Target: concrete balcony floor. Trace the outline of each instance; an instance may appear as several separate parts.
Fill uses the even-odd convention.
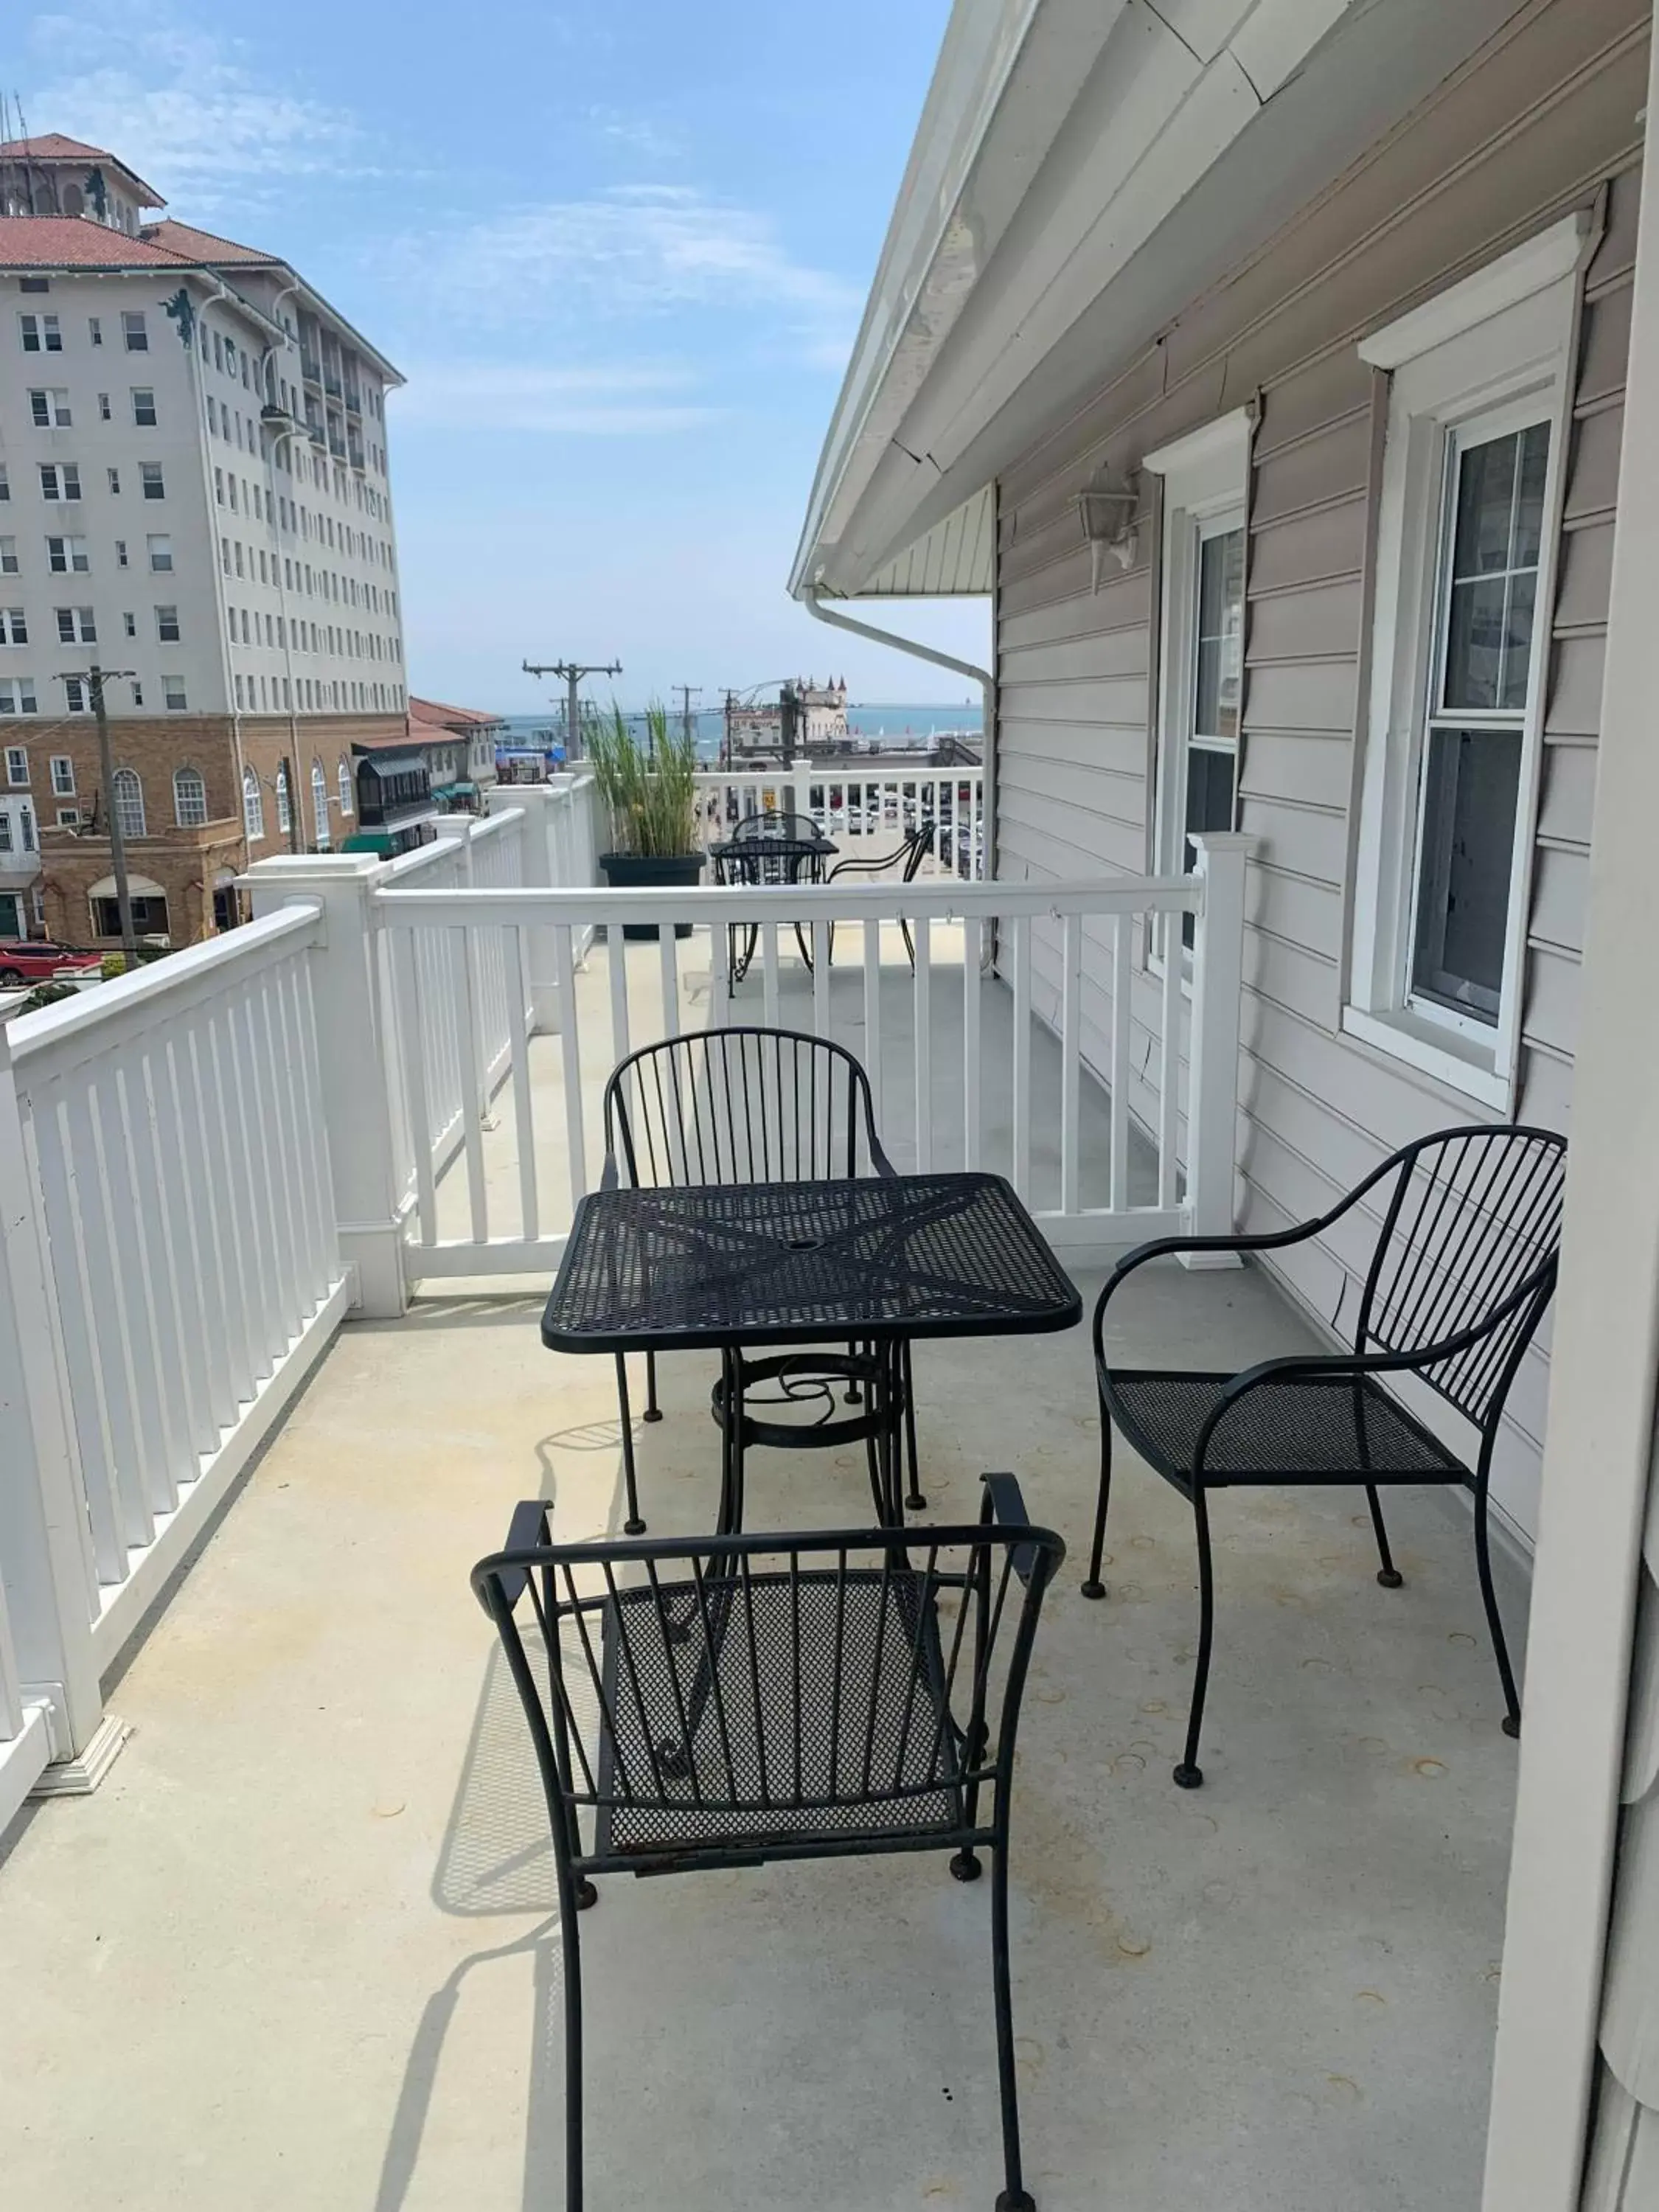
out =
[[[8,2205],[152,2212],[526,2212],[562,2204],[562,2037],[554,1885],[544,1816],[516,1702],[466,1580],[521,1495],[546,1493],[567,1535],[621,1525],[618,1439],[609,1363],[555,1358],[539,1346],[533,1299],[424,1302],[403,1322],[348,1328],[191,1566],[111,1699],[136,1732],[98,1795],[36,1808],[0,1868],[0,2106]],[[1464,2212],[1477,2201],[1515,1765],[1481,1624],[1466,1516],[1435,1493],[1398,1493],[1390,1511],[1405,1589],[1380,1589],[1360,1497],[1233,1492],[1217,1507],[1220,1617],[1201,1792],[1172,1787],[1196,1626],[1191,1530],[1176,1494],[1121,1456],[1105,1605],[1080,1599],[1097,1437],[1085,1330],[1065,1336],[922,1348],[916,1358],[927,1486],[936,1516],[967,1517],[984,1467],[1016,1468],[1032,1510],[1073,1547],[1042,1626],[1027,1705],[1014,1824],[1014,1976],[1029,2179],[1044,2212]],[[987,1893],[921,1856],[610,1883],[585,1923],[592,2212],[799,2206],[824,2212],[992,2204],[999,2185]],[[1301,1325],[1261,1276],[1153,1271],[1121,1306],[1120,1357],[1238,1364],[1307,1341]],[[664,1362],[665,1419],[640,1432],[643,1497],[654,1530],[706,1528],[716,1487],[706,1358]],[[868,1505],[860,1461],[757,1454],[750,1485],[756,1524],[860,1524]]]

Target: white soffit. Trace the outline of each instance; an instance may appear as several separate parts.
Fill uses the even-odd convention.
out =
[[[995,488],[988,485],[870,577],[858,593],[860,598],[941,597],[989,594],[994,580]]]

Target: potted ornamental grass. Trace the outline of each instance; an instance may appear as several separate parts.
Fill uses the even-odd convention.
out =
[[[690,735],[672,733],[665,708],[655,702],[647,710],[643,743],[613,702],[609,716],[594,715],[583,732],[586,752],[610,819],[611,848],[599,856],[609,887],[626,889],[696,886],[704,860],[696,841],[696,757]],[[623,933],[627,939],[655,939],[654,924],[628,924]],[[676,934],[689,937],[692,925],[682,922]]]

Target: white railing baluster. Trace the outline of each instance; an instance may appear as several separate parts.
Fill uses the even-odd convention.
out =
[[[765,1027],[780,1026],[779,924],[769,921],[761,925],[761,951],[763,963],[763,1016]]]
[[[155,1507],[150,1498],[128,1330],[127,1301],[109,1296],[109,1287],[135,1278],[124,1274],[114,1243],[111,1202],[97,1132],[99,1115],[95,1085],[79,1072],[66,1085],[71,1170],[87,1267],[88,1310],[103,1380],[112,1474],[127,1546],[146,1546],[153,1540]],[[113,1069],[105,1071],[105,1081],[112,1080]]]
[[[452,984],[458,1009],[458,1032],[468,1045],[461,1091],[462,1128],[472,1238],[480,1244],[489,1241],[487,1188],[483,1146],[481,1084],[474,1079],[477,1064],[478,1020],[474,986],[475,969],[466,948],[471,932],[464,927],[450,930]]]
[[[976,915],[963,920],[963,1012],[964,1119],[964,1167],[971,1171],[980,1170],[982,1155],[981,999],[983,986],[983,925]]]
[[[811,941],[812,954],[813,1032],[823,1038],[831,1035],[830,1006],[831,973],[828,924],[824,920],[814,918],[811,927]]]
[[[228,1001],[215,1012],[214,1047],[218,1066],[218,1091],[232,1164],[234,1196],[240,1218],[239,1258],[250,1272],[249,1325],[253,1378],[262,1381],[271,1373],[281,1344],[281,1322],[276,1309],[275,1273],[270,1243],[270,1194],[264,1188],[264,1167],[257,1135],[257,1109],[245,1068],[239,1008]]]
[[[207,1213],[209,1182],[199,1149],[186,1139],[194,1122],[180,1074],[186,1075],[187,1040],[174,1022],[159,1036],[153,1060],[152,1108],[158,1160],[158,1184],[164,1210],[172,1220],[181,1333],[190,1382],[193,1448],[199,1455],[210,1450],[234,1419],[234,1408],[223,1387],[228,1364],[225,1320]]]
[[[612,1066],[619,1065],[631,1052],[628,978],[623,926],[619,923],[608,927],[605,949],[611,1012]]]
[[[509,1041],[520,1188],[520,1234],[525,1240],[534,1240],[540,1235],[533,1109],[529,1060],[530,1048],[526,1022],[521,1013],[509,1024]],[[526,987],[527,932],[514,927],[507,932],[508,959],[507,979],[513,1006],[523,1009]]]
[[[134,1228],[143,1278],[149,1286],[149,1340],[141,1349],[154,1364],[149,1386],[155,1394],[160,1435],[166,1459],[155,1487],[168,1511],[176,1507],[179,1484],[191,1480],[205,1420],[201,1392],[201,1334],[193,1314],[187,1331],[174,1224],[182,1240],[184,1218],[165,1205],[161,1151],[156,1122],[155,1063],[166,1056],[166,1036],[159,1033],[145,1040],[131,1065],[121,1072],[125,1147],[137,1204]]]
[[[415,928],[394,927],[389,932],[398,1005],[398,1029],[403,1056],[404,1091],[412,1133],[418,1241],[429,1248],[438,1241],[431,1110],[427,1087],[427,1050],[422,1031],[417,940],[425,933]]]
[[[574,987],[574,962],[572,926],[565,922],[554,927],[556,967],[562,1014],[560,1034],[569,1183],[573,1209],[586,1191],[586,1143],[582,1092],[580,1028]],[[672,927],[665,939],[672,949]],[[615,933],[620,945],[620,926]]]
[[[216,1061],[210,1018],[198,1012],[191,1020],[188,1037],[188,1066],[184,1072],[191,1107],[190,1128],[197,1139],[196,1158],[206,1166],[201,1186],[208,1206],[215,1261],[214,1282],[226,1319],[228,1368],[223,1381],[223,1398],[228,1401],[232,1419],[252,1394],[253,1357],[246,1285],[238,1259],[239,1218],[232,1186],[228,1153],[218,1103]]]
[[[1022,1200],[1030,1199],[1031,1139],[1030,1115],[1030,1006],[1031,972],[1030,918],[1020,914],[1011,919],[1012,976],[1012,1183]]]
[[[733,1020],[733,1005],[729,972],[729,934],[724,924],[710,923],[708,927],[710,957],[710,988],[709,1027],[724,1028]]]
[[[910,922],[915,950],[913,997],[915,1038],[915,1077],[916,1117],[916,1163],[919,1171],[928,1171],[933,1166],[932,1045],[932,949],[930,917],[924,912]]]
[[[659,924],[657,931],[662,1011],[661,1036],[665,1039],[680,1034],[679,1004],[676,927],[674,921],[665,921]]]
[[[873,920],[861,923],[865,1016],[863,1057],[877,1110],[878,1127],[881,1127],[883,1093],[883,1050],[881,989],[882,973],[880,924]]]
[[[1113,917],[1111,1042],[1109,1080],[1110,1202],[1115,1209],[1126,1210],[1129,1204],[1128,1179],[1129,1136],[1128,1090],[1131,1074],[1131,1022],[1133,988],[1131,917],[1121,913]]]
[[[1060,1038],[1060,1210],[1063,1214],[1075,1214],[1080,1207],[1081,963],[1083,917],[1067,914],[1062,921]]]

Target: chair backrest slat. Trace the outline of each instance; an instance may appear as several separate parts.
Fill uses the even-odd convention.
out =
[[[1417,1370],[1432,1388],[1483,1430],[1495,1424],[1513,1375],[1553,1291],[1562,1216],[1565,1139],[1553,1131],[1508,1124],[1436,1132],[1401,1149],[1379,1174],[1378,1187],[1389,1192],[1356,1322],[1355,1350],[1407,1355],[1451,1344],[1458,1346]]]
[[[734,1024],[684,1035],[641,1048],[620,1063],[607,1084],[604,1104],[606,1148],[622,1181],[636,1187],[824,1180],[884,1170],[868,1079],[858,1059],[834,1041],[797,1031]]]

